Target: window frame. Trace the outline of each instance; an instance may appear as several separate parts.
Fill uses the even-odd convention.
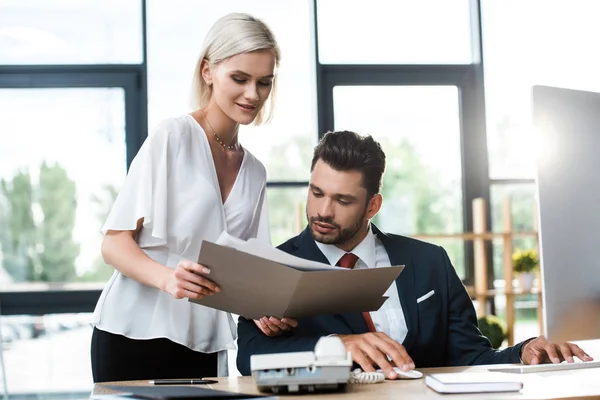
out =
[[[333,90],[335,86],[369,85],[402,86],[453,85],[457,87],[459,92],[459,111],[463,209],[463,231],[473,231],[473,199],[484,198],[486,205],[486,225],[489,230],[491,224],[490,185],[489,177],[483,78],[480,0],[470,0],[471,26],[471,45],[474,61],[470,64],[428,64],[422,65],[408,64],[384,65],[364,64],[321,64],[318,57],[318,40],[315,41],[317,66],[316,80],[317,84],[318,125],[319,139],[328,131],[334,129],[334,115]],[[474,285],[473,241],[465,241],[465,278],[462,282],[468,285]],[[492,243],[486,243],[489,270],[492,271]],[[315,10],[314,17],[315,38],[318,38],[318,16]],[[317,10],[317,0],[313,0],[314,9]]]
[[[138,64],[57,65],[0,65],[0,89],[80,88],[123,88],[125,97],[125,122],[126,162],[127,170],[147,136],[148,129],[147,114],[147,72],[146,17],[146,0],[140,0],[142,23],[142,62]],[[38,315],[60,313],[81,313],[93,311],[101,293],[103,285],[82,289],[68,283],[63,285],[48,284],[48,290],[14,290],[0,291],[0,315]]]
[[[0,89],[74,88],[123,88],[125,96],[125,120],[126,162],[128,168],[147,135],[146,100],[146,92],[143,78],[145,66],[141,65],[65,65],[53,65],[51,66],[0,66]],[[48,284],[48,290],[35,290],[31,291],[15,290],[0,291],[0,315],[18,315],[25,314],[38,315],[55,313],[92,312],[101,292],[101,288],[81,290],[67,283],[62,285]]]

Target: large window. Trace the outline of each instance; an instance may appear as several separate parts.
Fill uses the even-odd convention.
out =
[[[92,310],[103,286],[113,271],[100,258],[100,229],[126,174],[128,164],[137,152],[146,134],[145,68],[143,62],[142,8],[139,1],[110,2],[42,1],[4,1],[0,5],[0,188],[0,317],[2,361],[1,387],[10,393],[31,397],[38,393],[54,392],[60,398],[88,397],[92,383],[89,354],[91,331],[88,312]]]
[[[319,61],[324,64],[469,64],[472,60],[470,24],[470,9],[469,0],[372,0],[368,2],[361,0],[317,0]]]
[[[600,58],[595,50],[600,31],[597,17],[600,13],[600,3],[595,0],[561,0],[557,1],[531,0],[526,1],[510,0],[482,0],[482,17],[486,92],[487,126],[489,141],[490,177],[496,179],[535,178],[535,139],[531,125],[531,89],[533,85],[546,85],[600,92]]]
[[[0,89],[0,129],[4,132],[0,154],[0,220],[3,228],[0,232],[0,243],[2,251],[2,265],[6,273],[0,281],[3,290],[15,289],[32,282],[56,283],[75,282],[106,282],[111,271],[102,261],[98,251],[101,239],[100,229],[126,173],[125,110],[124,90],[120,88],[72,88],[68,89]]]
[[[426,234],[459,233],[463,228],[459,100],[457,86],[336,86],[333,91],[335,130],[350,130],[371,135],[382,144],[387,163],[382,192],[384,200],[382,208],[373,222],[384,231],[407,235]],[[444,243],[461,276],[464,276],[464,247],[462,241],[457,240],[452,243]]]
[[[13,68],[0,75],[0,128],[2,132],[0,152],[0,302],[2,337],[7,386],[11,393],[26,393],[51,391],[64,392],[85,391],[91,384],[89,361],[89,347],[91,330],[85,315],[56,313],[91,311],[101,288],[113,271],[100,258],[99,249],[101,240],[100,229],[126,174],[127,164],[140,144],[143,125],[139,119],[138,69],[132,68],[118,71],[112,68],[62,67],[66,70],[23,67],[19,70]],[[25,368],[24,360],[29,360],[36,354],[35,368]],[[68,357],[57,356],[68,352]]]
[[[385,1],[377,0],[368,3],[356,1],[315,0],[318,53],[317,74],[319,134],[334,129],[346,129],[372,135],[381,142],[387,154],[387,168],[383,186],[384,206],[374,222],[387,231],[413,236],[442,245],[446,248],[457,271],[466,284],[473,283],[473,259],[472,244],[452,235],[473,229],[472,202],[475,198],[489,199],[482,79],[477,2],[466,0]]]
[[[142,11],[139,0],[89,0],[85,1],[69,0],[3,0],[0,4],[0,64],[137,64],[142,62]]]

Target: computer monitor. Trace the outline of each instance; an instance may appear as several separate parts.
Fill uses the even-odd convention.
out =
[[[600,93],[596,93],[537,85],[533,90],[533,118],[540,142],[540,148],[537,160],[537,191],[544,326],[544,334],[552,341],[600,339]]]

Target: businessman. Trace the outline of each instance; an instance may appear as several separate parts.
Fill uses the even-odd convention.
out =
[[[385,155],[378,143],[369,136],[364,137],[352,132],[328,132],[315,149],[311,166],[311,176],[306,207],[308,226],[302,233],[279,246],[281,250],[302,258],[349,268],[373,268],[404,264],[404,269],[386,294],[389,298],[380,309],[374,312],[327,315],[299,319],[294,329],[282,326],[278,336],[278,320],[261,319],[260,323],[275,333],[271,336],[264,335],[255,323],[240,317],[238,327],[238,344],[237,367],[244,376],[250,374],[250,356],[254,354],[306,351],[312,351],[320,337],[334,334],[340,337],[356,364],[366,371],[381,368],[390,379],[397,378],[393,365],[405,370],[417,368],[482,364],[519,363],[534,364],[548,362],[573,361],[573,355],[585,361],[592,360],[582,349],[571,343],[551,344],[543,337],[533,338],[503,350],[495,350],[478,329],[476,315],[472,302],[443,248],[414,239],[382,232],[370,221],[381,208],[382,198],[380,192],[385,165]]]

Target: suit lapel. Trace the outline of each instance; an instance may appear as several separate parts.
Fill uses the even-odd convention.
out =
[[[295,255],[302,258],[324,263],[329,265],[329,261],[317,246],[309,229],[307,228],[297,237],[296,248],[296,253]],[[360,313],[349,313],[345,314],[338,314],[349,326],[352,332],[356,334],[366,333],[368,330],[365,321]],[[349,293],[349,297],[353,294]]]
[[[329,261],[317,246],[313,238],[311,233],[307,227],[297,238],[295,245],[296,249],[295,255],[302,258],[319,262],[329,264]]]
[[[400,265],[404,265],[405,267],[396,280],[396,284],[398,291],[401,305],[407,325],[408,333],[402,345],[409,351],[417,338],[418,328],[418,311],[416,299],[415,284],[415,273],[410,250],[403,242],[382,232],[373,224],[373,231],[381,241],[387,252],[392,266]]]

